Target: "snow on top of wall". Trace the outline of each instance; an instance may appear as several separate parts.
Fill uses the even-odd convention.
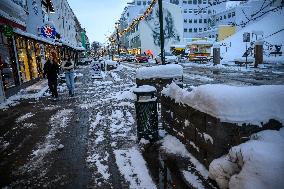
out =
[[[218,118],[225,122],[231,122],[240,124],[245,123],[249,123],[261,126],[261,123],[267,123],[270,119],[274,119],[284,123],[284,85],[245,86],[232,86],[220,84],[204,85],[194,88],[192,93],[178,87],[174,82],[168,87],[161,92],[165,95],[175,100],[176,102],[186,104],[193,108]]]
[[[152,86],[147,85],[144,85],[140,86],[136,88],[133,89],[133,92],[136,93],[147,92],[151,92],[156,91],[156,88]]]
[[[159,78],[167,78],[182,77],[183,73],[183,67],[179,65],[171,64],[167,64],[169,65],[164,65],[149,67],[138,68],[136,72],[136,78],[139,79]]]
[[[283,188],[284,184],[284,178],[283,180],[284,170],[284,128],[281,128],[280,131],[276,131],[268,130],[252,135],[251,140],[237,146],[231,148],[231,149],[227,155],[219,158],[212,161],[209,167],[209,176],[217,182],[218,186],[222,189],[228,188],[233,189],[241,189],[256,188],[260,189],[273,188]]]
[[[260,20],[238,31],[238,32],[222,41],[220,41],[220,43],[231,44],[231,47],[227,47],[228,49],[226,53],[226,48],[225,46],[221,46],[221,55],[223,58],[223,62],[232,61],[236,58],[240,58],[244,54],[246,47],[246,43],[243,42],[243,34],[244,32],[248,32],[252,33],[252,31],[263,31],[264,35],[264,41],[265,41],[272,44],[273,45],[284,45],[284,31],[282,31],[274,35],[270,36],[272,34],[284,28],[284,21],[283,23],[284,15],[284,9],[283,9],[276,12],[272,12],[268,14],[263,18]],[[284,62],[284,56],[282,56],[277,60],[283,62]],[[269,62],[269,59],[274,57],[270,57],[264,56],[265,60]],[[269,26],[270,27],[265,27],[265,26]],[[252,40],[255,40],[255,36],[254,39]]]

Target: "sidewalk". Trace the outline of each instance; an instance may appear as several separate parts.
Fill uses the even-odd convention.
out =
[[[135,69],[127,66],[121,66],[117,69],[106,73],[106,77],[102,80],[92,80],[88,67],[82,67],[77,71],[82,74],[76,83],[76,93],[74,98],[68,97],[66,85],[60,86],[59,100],[54,102],[47,92],[46,83],[43,81],[26,89],[19,94],[8,99],[5,105],[1,105],[0,115],[1,119],[0,128],[0,186],[18,188],[26,187],[37,188],[162,188],[166,186],[179,186],[183,188],[191,188],[190,185],[198,188],[207,182],[195,167],[200,165],[183,163],[192,160],[188,154],[184,156],[179,153],[185,150],[179,142],[176,147],[182,151],[172,151],[168,148],[159,146],[166,146],[173,141],[177,142],[174,137],[160,142],[153,146],[137,143],[134,98],[132,88],[136,86],[133,81],[135,77]]]

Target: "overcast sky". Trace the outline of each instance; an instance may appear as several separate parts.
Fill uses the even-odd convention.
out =
[[[102,43],[106,41],[106,34],[109,36],[112,31],[114,30],[114,26],[115,22],[119,19],[122,12],[127,2],[130,2],[130,0],[68,0],[70,5],[80,22],[83,28],[86,28],[88,36],[91,42],[98,41]]]

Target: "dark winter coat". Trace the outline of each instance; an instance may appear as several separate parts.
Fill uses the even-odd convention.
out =
[[[50,63],[52,62],[48,60],[45,64],[44,67],[44,75],[47,75],[47,79],[50,81],[57,81],[57,79],[59,72],[59,66],[56,62],[52,63]]]

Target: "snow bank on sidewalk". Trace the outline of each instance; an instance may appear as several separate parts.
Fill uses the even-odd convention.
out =
[[[169,65],[163,65],[150,67],[146,67],[138,68],[136,72],[136,78],[139,79],[159,78],[169,78],[182,77],[183,73],[183,67],[179,65],[171,64],[167,64]]]
[[[121,173],[124,177],[130,184],[130,188],[136,189],[135,188],[155,189],[156,187],[147,169],[145,160],[144,160],[142,155],[135,147],[125,150],[115,150],[114,153],[116,158],[116,162],[119,169]]]
[[[39,82],[32,85],[27,88],[22,90],[15,95],[12,96],[7,99],[2,103],[0,103],[0,110],[9,108],[10,106],[14,106],[18,104],[21,99],[33,99],[37,100],[42,97],[43,97],[44,93],[48,90],[47,81],[48,80],[43,80]]]
[[[232,189],[248,189],[255,188],[260,189],[275,188],[283,188],[284,184],[284,127],[278,131],[266,130],[253,135],[249,141],[238,146],[232,147],[227,155],[215,160],[210,164],[209,171],[209,176],[216,181],[221,189],[231,188]]]
[[[241,124],[244,123],[249,123],[260,126],[264,123],[267,123],[270,119],[274,119],[284,123],[284,85],[245,86],[232,86],[220,84],[204,85],[194,88],[192,92],[189,92],[179,87],[173,82],[168,88],[164,88],[162,92],[164,95],[174,99],[178,103],[186,104],[195,109],[213,116],[220,119],[224,122],[229,122]]]
[[[178,155],[183,157],[190,158],[191,163],[194,165],[196,170],[205,178],[209,177],[208,176],[208,172],[206,168],[191,154],[189,153],[184,144],[181,143],[176,137],[169,135],[168,135],[163,139],[161,149],[165,150],[167,153],[174,154]]]

